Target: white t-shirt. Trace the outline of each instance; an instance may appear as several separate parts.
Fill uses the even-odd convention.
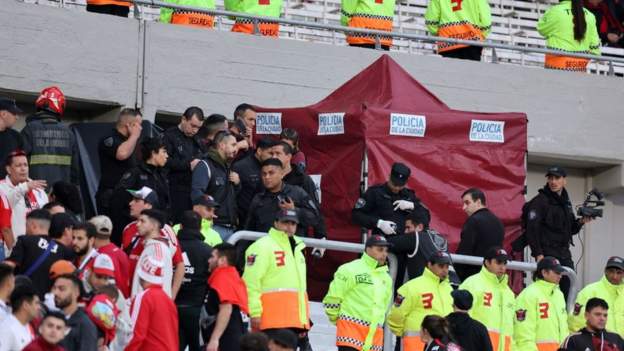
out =
[[[163,269],[164,277],[162,287],[166,294],[170,297],[172,296],[173,265],[172,260],[174,251],[164,242],[159,240],[150,239],[145,242],[145,246],[137,262],[141,262],[142,258],[150,256],[163,263]],[[141,268],[137,265],[133,278],[131,296],[132,297],[136,296],[139,292],[143,291],[139,281],[139,277],[138,273]]]
[[[0,329],[0,351],[20,351],[33,340],[33,335],[28,325],[22,325],[19,320],[18,321],[12,313],[2,321],[2,326]]]
[[[12,211],[11,223],[12,225],[12,230],[15,240],[20,236],[25,234],[26,226],[26,217],[29,212],[35,209],[41,209],[44,205],[48,203],[48,198],[45,191],[37,189],[30,191],[28,189],[27,181],[14,186],[8,176],[4,179],[0,181],[0,191],[6,196]],[[25,203],[28,198],[29,204]]]

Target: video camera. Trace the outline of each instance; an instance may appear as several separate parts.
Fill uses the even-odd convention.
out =
[[[578,207],[577,211],[577,215],[583,217],[588,217],[594,219],[597,217],[603,217],[603,209],[598,208],[605,205],[605,202],[603,201],[604,195],[595,188],[588,192],[586,197],[582,205]]]

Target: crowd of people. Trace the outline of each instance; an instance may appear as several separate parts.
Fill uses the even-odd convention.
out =
[[[79,188],[80,170],[75,135],[61,119],[65,109],[65,97],[57,86],[43,89],[21,133],[11,129],[22,112],[13,99],[0,96],[0,158],[5,176],[0,182],[0,224],[3,260],[0,264],[0,350],[281,350],[313,350],[307,333],[313,328],[307,291],[307,256],[322,258],[325,252],[318,247],[307,253],[302,236],[328,237],[314,182],[306,172],[306,161],[295,130],[285,128],[279,138],[252,138],[257,114],[252,105],[239,104],[231,121],[218,113],[206,117],[199,107],[190,107],[181,115],[179,124],[154,137],[142,137],[142,115],[135,109],[122,109],[112,130],[97,143],[101,176],[96,197],[97,215],[87,218]],[[485,193],[477,188],[466,189],[457,203],[467,214],[456,253],[483,257],[482,267],[453,264],[445,237],[430,227],[431,213],[407,184],[412,172],[406,164],[394,163],[385,183],[371,185],[353,205],[352,221],[370,232],[361,257],[338,268],[322,302],[328,319],[336,325],[336,345],[340,351],[384,350],[383,326],[388,325],[403,350],[624,351],[624,258],[609,257],[601,280],[582,289],[570,314],[565,309],[570,287],[563,272],[574,269],[569,247],[573,237],[592,219],[575,217],[565,186],[567,173],[556,165],[546,170],[547,183],[523,210],[524,234],[513,246],[519,251],[528,245],[537,262],[536,280],[516,297],[509,286],[506,267],[511,256],[503,249],[504,225],[488,207]],[[239,229],[268,233],[254,242],[227,243],[228,238]],[[398,257],[398,274],[394,284],[388,273],[387,253],[391,252]]]

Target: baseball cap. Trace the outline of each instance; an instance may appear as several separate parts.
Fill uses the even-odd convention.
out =
[[[114,269],[114,264],[110,256],[106,254],[99,254],[95,258],[93,265],[93,272],[97,274],[103,275],[105,276],[114,277],[115,267]]]
[[[299,223],[299,219],[298,214],[296,210],[281,210],[277,213],[276,218],[276,220],[281,222],[285,222],[289,221],[290,222]]]
[[[406,184],[411,172],[410,168],[405,165],[406,164],[400,163],[394,163],[391,172],[390,179],[394,185],[399,186],[403,186]]]
[[[560,177],[566,177],[567,175],[566,170],[559,166],[552,166],[548,168],[545,176],[547,177],[551,175],[557,176]]]
[[[365,247],[378,246],[382,246],[391,247],[392,243],[388,242],[386,238],[384,236],[378,235],[372,235],[366,240]]]
[[[193,206],[197,205],[201,205],[210,208],[216,208],[220,206],[220,205],[212,196],[208,195],[203,195],[193,200],[192,204]]]
[[[158,202],[159,202],[158,196],[154,190],[148,187],[145,186],[138,190],[134,190],[128,189],[127,191],[131,194],[133,198],[142,200],[149,203],[154,207],[158,206]]]
[[[473,297],[471,293],[467,290],[459,289],[460,290],[455,290],[450,293],[453,299],[453,304],[459,309],[466,311],[470,310],[473,304]]]
[[[181,221],[181,226],[186,230],[199,230],[201,226],[201,218],[198,214],[193,211],[189,210],[188,210],[183,213]]]
[[[617,256],[613,256],[608,259],[605,269],[606,268],[617,268],[623,270],[624,270],[624,259],[621,257]]]
[[[503,261],[505,262],[509,261],[509,256],[508,254],[503,248],[495,246],[488,249],[485,255],[484,254],[484,259],[488,260],[495,259],[499,261]]]
[[[89,221],[90,223],[94,225],[98,234],[103,235],[110,236],[112,233],[112,229],[113,227],[111,219],[107,216],[103,215],[93,216]]]
[[[161,230],[163,228],[166,223],[166,214],[163,212],[159,210],[151,209],[146,209],[141,212],[141,215],[145,215],[159,222]]]
[[[296,351],[298,344],[298,339],[296,335],[293,331],[286,329],[269,329],[264,332],[269,338],[271,340],[283,347],[292,349]]]
[[[5,110],[11,112],[9,113],[18,114],[23,114],[23,112],[16,104],[15,100],[7,97],[5,96],[0,96],[0,111]]]
[[[68,274],[70,274],[76,271],[76,268],[70,261],[66,260],[57,260],[57,261],[53,263],[50,267],[49,272],[49,276],[51,280],[53,280],[57,277],[61,275]]]
[[[538,272],[545,269],[550,270],[552,270],[558,273],[562,273],[566,271],[559,261],[555,258],[550,256],[545,256],[542,260],[538,262],[537,266],[537,270]]]
[[[158,285],[162,285],[164,276],[163,268],[164,266],[162,262],[158,260],[151,256],[143,256],[138,264],[138,277],[149,283]]]
[[[434,264],[449,264],[451,263],[451,259],[449,254],[445,252],[441,251],[439,251],[434,253],[429,257],[428,261]]]
[[[70,215],[66,213],[58,213],[53,215],[51,221],[50,227],[49,229],[49,233],[51,237],[57,237],[61,235],[65,229],[70,228],[76,225],[76,220]]]

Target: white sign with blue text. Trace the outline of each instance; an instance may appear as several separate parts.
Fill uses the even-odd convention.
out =
[[[278,112],[261,112],[257,113],[256,126],[256,134],[274,134],[279,135],[282,131],[282,123],[281,125],[282,114]]]
[[[390,128],[389,135],[395,135],[417,137],[424,137],[426,129],[426,117],[422,115],[415,115],[392,113],[390,116]]]
[[[337,113],[322,113],[318,114],[318,131],[317,135],[335,135],[344,134],[344,112]]]
[[[501,121],[477,120],[472,120],[471,125],[469,136],[470,141],[486,142],[499,143],[504,143],[505,140],[504,135],[504,128],[505,122]]]

